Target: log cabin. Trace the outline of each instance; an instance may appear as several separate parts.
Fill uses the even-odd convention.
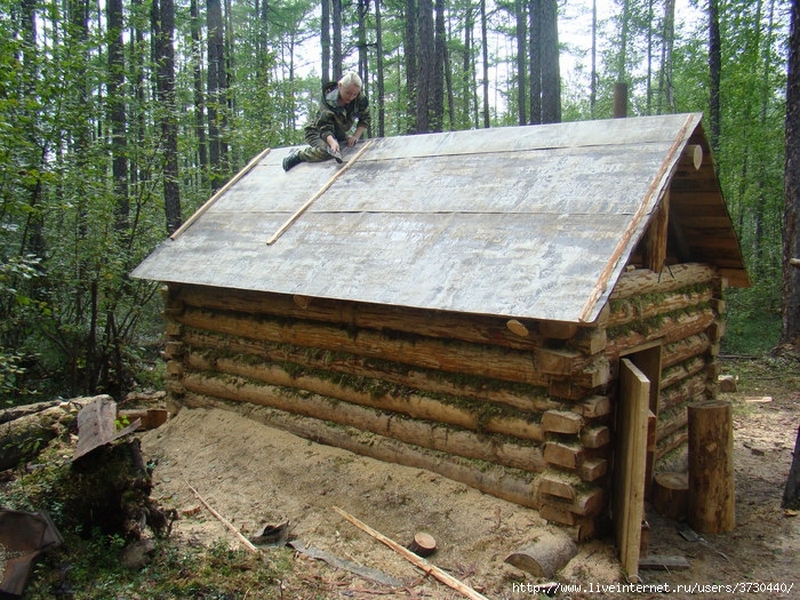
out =
[[[350,150],[345,163],[303,164],[285,173],[280,164],[291,148],[268,149],[255,158],[135,269],[131,276],[164,283],[168,392],[175,406],[228,405],[254,407],[269,424],[308,438],[387,461],[424,468],[540,512],[581,541],[613,519],[625,537],[663,456],[687,442],[687,405],[716,397],[716,357],[724,329],[725,287],[750,285],[699,113],[370,139]]]

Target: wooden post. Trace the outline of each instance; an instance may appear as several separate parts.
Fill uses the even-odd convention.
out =
[[[701,532],[712,533],[721,533],[733,530],[735,526],[735,487],[733,463],[732,405],[728,402],[717,400],[711,400],[688,405],[688,521],[693,528]]]

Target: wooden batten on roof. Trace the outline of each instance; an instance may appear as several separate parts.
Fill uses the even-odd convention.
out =
[[[607,515],[621,433],[613,418],[623,393],[618,375],[623,365],[649,379],[647,447],[639,451],[649,481],[661,457],[687,441],[686,405],[715,396],[715,358],[724,328],[724,287],[749,284],[698,114],[689,114],[376,139],[352,152],[348,166],[302,164],[285,174],[280,166],[288,147],[262,154],[175,236],[163,243],[132,274],[164,282],[168,341],[166,351],[170,396],[181,405],[257,405],[262,419],[296,434],[389,461],[425,468],[536,510],[583,540]]]

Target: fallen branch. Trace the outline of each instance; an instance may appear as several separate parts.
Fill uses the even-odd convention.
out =
[[[245,537],[226,519],[206,502],[194,487],[187,483],[187,485],[204,506],[208,509],[211,514],[227,527],[230,531],[234,533],[239,540],[246,548],[249,552],[256,554],[260,554],[260,550]]]
[[[333,509],[344,518],[373,537],[386,545],[408,560],[416,566],[446,585],[459,592],[466,597],[475,600],[489,600],[485,597],[442,570],[431,564],[423,558],[415,554],[403,546],[380,533],[346,512],[334,506]]]

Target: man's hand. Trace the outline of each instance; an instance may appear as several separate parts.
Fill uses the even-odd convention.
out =
[[[332,151],[338,153],[340,150],[340,146],[338,140],[333,136],[328,136],[327,141],[328,145],[331,150]],[[348,145],[350,145],[349,140],[348,141]]]

